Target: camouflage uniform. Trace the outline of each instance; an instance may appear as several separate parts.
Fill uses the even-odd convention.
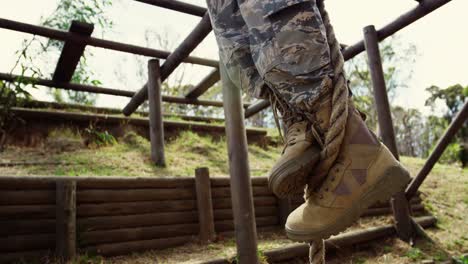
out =
[[[226,67],[230,78],[237,86],[248,91],[256,98],[267,98],[268,93],[273,93],[287,102],[292,106],[308,111],[322,92],[322,83],[332,72],[330,61],[330,53],[324,26],[315,0],[207,0],[208,8],[215,35],[217,39],[222,66]]]

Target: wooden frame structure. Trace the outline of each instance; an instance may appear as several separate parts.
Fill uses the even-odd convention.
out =
[[[232,197],[238,255],[240,263],[258,263],[255,221],[244,124],[244,119],[252,116],[269,106],[268,101],[260,101],[250,104],[242,104],[240,92],[237,88],[230,84],[218,61],[189,56],[192,51],[196,48],[211,31],[211,25],[205,8],[174,0],[135,0],[148,4],[200,17],[201,21],[183,42],[172,52],[153,49],[91,37],[92,25],[83,25],[73,24],[69,32],[47,28],[0,18],[0,28],[38,35],[65,42],[53,80],[39,79],[0,73],[0,79],[11,82],[25,82],[57,88],[130,97],[132,98],[122,111],[126,115],[131,115],[148,97],[147,84],[137,92],[70,83],[70,78],[85,47],[90,46],[157,58],[165,60],[160,68],[152,65],[152,71],[159,71],[159,75],[150,73],[149,87],[153,89],[159,85],[156,84],[162,82],[182,63],[191,63],[215,68],[211,73],[183,97],[162,96],[157,94],[157,88],[151,96],[161,100],[150,100],[152,107],[161,107],[160,101],[166,102],[220,107],[224,106],[228,144]],[[365,28],[364,40],[343,49],[343,55],[347,61],[367,49],[375,94],[379,118],[379,124],[385,132],[384,141],[390,148],[394,155],[398,157],[388,101],[386,93],[378,47],[378,43],[452,0],[417,0],[417,6],[377,31],[373,26]],[[408,208],[408,201],[416,192],[455,134],[465,122],[468,114],[466,103],[440,140],[421,171],[413,180],[404,194],[397,195],[394,199],[394,214],[397,221],[396,230],[399,236],[406,241],[413,239],[421,228],[410,216]],[[201,100],[197,99],[220,79],[223,79],[223,102]],[[151,122],[156,122],[162,116],[153,113]],[[209,239],[211,231],[207,230],[206,238]],[[66,249],[60,249],[66,257]],[[287,213],[288,204],[285,204],[285,213]],[[201,171],[199,177],[204,177]],[[154,133],[162,133],[161,130]]]

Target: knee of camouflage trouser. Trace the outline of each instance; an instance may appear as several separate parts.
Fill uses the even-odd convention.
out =
[[[313,90],[319,88],[323,78],[329,75],[332,71],[330,63],[330,53],[325,30],[319,11],[316,6],[315,1],[307,0],[246,0],[241,5],[241,11],[251,34],[250,42],[252,54],[256,65],[265,82],[271,87],[276,89],[289,100],[293,96],[304,92],[308,94],[318,92]]]

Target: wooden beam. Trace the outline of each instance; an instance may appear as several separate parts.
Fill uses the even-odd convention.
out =
[[[389,149],[397,160],[399,160],[399,156],[395,136],[391,112],[383,70],[379,47],[379,42],[375,28],[373,25],[364,28],[365,45],[368,57],[368,64],[371,75],[374,96],[378,117],[379,131],[384,143]]]
[[[162,167],[166,166],[165,160],[164,147],[164,130],[162,112],[163,112],[162,107],[161,85],[160,72],[159,60],[153,59],[148,62],[148,82],[147,89],[148,87],[149,110],[149,129],[151,148],[151,158],[155,165]]]
[[[446,4],[452,0],[421,0],[418,5],[414,8],[403,14],[399,17],[393,21],[378,30],[377,34],[378,36],[378,40],[381,41],[385,39],[399,31],[409,25]],[[362,40],[350,46],[343,51],[343,55],[345,60],[349,60],[359,54],[365,50],[364,40]]]
[[[39,101],[31,100],[33,101],[24,102],[22,105],[23,108],[47,109],[62,110],[80,110],[85,112],[101,114],[113,114],[120,115],[122,110],[117,108],[101,107],[91,106],[78,104],[68,103],[61,103],[53,102]],[[208,117],[202,116],[197,116],[181,115],[168,113],[164,113],[162,117],[169,118],[173,118],[182,120],[187,121],[193,121],[211,123],[219,122],[220,123],[224,122],[223,118]],[[144,111],[135,112],[140,116],[146,117],[150,114]]]
[[[397,234],[400,239],[406,242],[411,244],[414,237],[414,233],[413,226],[411,219],[410,205],[406,197],[404,192],[399,192],[392,197],[391,201],[391,205],[393,214],[395,221],[395,229]]]
[[[135,95],[135,92],[132,91],[101,87],[63,82],[59,82],[40,78],[35,78],[26,76],[22,76],[4,73],[0,73],[0,80],[11,82],[15,82],[38,85],[43,86],[62,89],[69,90],[88,92],[93,93],[104,94],[127,97],[131,97]],[[207,106],[222,107],[223,103],[220,101],[203,100],[184,98],[186,97],[167,96],[163,95],[162,98],[163,102],[183,104],[189,104],[194,105]],[[248,103],[244,103],[244,109],[251,105]]]
[[[195,99],[202,95],[204,93],[211,87],[215,84],[220,80],[220,76],[219,71],[218,69],[215,69],[207,76],[197,85],[192,88],[185,96],[187,98]]]
[[[81,57],[83,55],[86,45],[87,44],[68,41],[65,41],[62,51],[60,56],[52,79],[55,81],[66,82],[70,82],[77,67]],[[70,33],[80,35],[84,37],[90,37],[94,29],[94,25],[78,21],[72,21],[69,31]]]
[[[207,10],[206,8],[175,0],[136,0],[136,1],[156,6],[161,7],[172,10],[184,13],[201,17],[203,17]]]
[[[171,53],[167,51],[158,50],[139,46],[112,41],[90,37],[85,37],[65,31],[19,22],[6,19],[0,18],[0,28],[26,33],[32,34],[57,40],[81,43],[90,46],[118,51],[133,54],[163,59],[167,59]],[[218,61],[209,59],[188,56],[183,58],[183,62],[207,66],[214,67],[218,67],[219,63]]]
[[[161,68],[161,82],[165,81],[168,77],[180,64],[198,45],[212,30],[210,19],[208,14],[205,14],[202,19],[195,28],[184,40],[176,49],[174,52],[169,55],[164,63]],[[132,114],[148,97],[146,85],[135,93],[128,104],[124,107],[123,112],[127,116]]]
[[[267,100],[260,100],[254,103],[246,109],[245,114],[245,118],[248,118],[265,109],[269,106],[270,106],[270,102]]]
[[[258,263],[257,246],[257,233],[252,190],[248,157],[246,133],[244,123],[244,115],[242,105],[242,98],[240,89],[234,85],[227,74],[225,67],[223,65],[220,70],[221,75],[225,117],[226,123],[226,131],[228,146],[229,165],[231,184],[230,186],[236,238],[237,252],[237,258],[239,263]]]

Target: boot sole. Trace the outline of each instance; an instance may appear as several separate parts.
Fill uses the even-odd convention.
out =
[[[405,189],[411,178],[407,170],[400,166],[395,166],[388,169],[387,170],[382,178],[357,201],[336,221],[325,229],[309,230],[306,232],[302,232],[291,230],[286,227],[287,236],[292,240],[303,242],[313,241],[319,239],[326,239],[333,235],[336,235],[350,227],[370,206],[378,202],[388,202],[394,194]]]
[[[313,147],[308,149],[298,157],[285,163],[273,172],[268,179],[269,188],[274,194],[280,198],[286,198],[289,196],[303,192],[310,171],[319,160],[320,158],[320,150]]]

